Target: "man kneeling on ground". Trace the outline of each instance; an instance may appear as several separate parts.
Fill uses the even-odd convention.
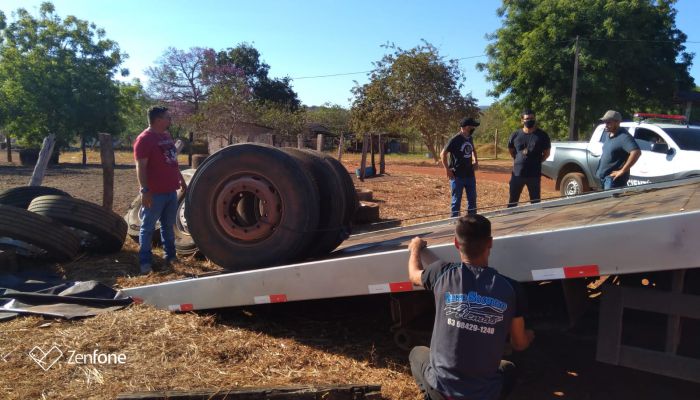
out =
[[[465,399],[489,400],[507,397],[515,384],[514,364],[501,359],[506,338],[510,333],[510,342],[514,350],[525,350],[534,338],[534,331],[525,328],[524,315],[526,305],[524,292],[518,283],[500,274],[488,265],[492,241],[490,220],[480,215],[470,215],[459,218],[456,226],[455,245],[459,251],[461,263],[434,262],[424,269],[421,260],[421,251],[428,243],[417,237],[412,240],[409,246],[410,255],[408,269],[410,281],[415,285],[422,286],[434,293],[436,312],[430,348],[423,346],[413,347],[409,357],[412,373],[426,399],[436,400]]]

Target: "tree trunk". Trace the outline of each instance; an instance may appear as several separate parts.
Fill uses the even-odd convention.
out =
[[[12,157],[12,150],[11,139],[9,135],[9,133],[6,137],[7,153],[7,161],[8,163],[12,163],[13,162]]]
[[[431,154],[434,161],[437,163],[439,162],[439,155],[438,157],[436,138],[432,136],[428,133],[424,131],[421,131],[421,135],[424,143]]]

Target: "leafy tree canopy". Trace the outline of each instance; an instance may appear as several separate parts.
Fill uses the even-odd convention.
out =
[[[476,116],[479,112],[471,95],[464,96],[461,92],[465,78],[456,60],[445,60],[434,46],[425,42],[409,50],[404,50],[393,45],[385,45],[386,49],[393,51],[374,63],[375,69],[369,75],[370,81],[364,85],[357,85],[353,88],[352,125],[357,132],[370,131],[419,132],[423,141],[436,161],[442,143],[458,129],[458,121],[465,116]]]
[[[120,132],[121,121],[119,117],[118,90],[113,78],[126,55],[120,52],[117,43],[106,38],[104,30],[98,28],[93,24],[72,16],[60,19],[51,3],[46,2],[41,5],[38,17],[21,8],[14,14],[15,20],[7,23],[4,15],[0,16],[0,95],[2,99],[0,115],[5,115],[0,122],[7,133],[17,137],[24,145],[38,146],[47,134],[55,133],[59,146],[69,143],[73,135],[93,136],[100,132]],[[122,74],[129,73],[123,69]]]
[[[607,109],[616,109],[628,116],[636,111],[665,111],[673,108],[673,94],[679,90],[688,90],[694,86],[688,71],[694,56],[685,51],[686,35],[675,27],[675,0],[505,0],[498,12],[503,20],[503,26],[490,36],[492,42],[487,48],[488,62],[479,65],[480,69],[487,71],[487,78],[495,84],[492,95],[501,96],[516,109],[533,108],[541,121],[545,120],[552,129],[553,136],[561,138],[567,135],[575,50],[575,38],[579,35],[579,68],[575,123],[587,131]]]

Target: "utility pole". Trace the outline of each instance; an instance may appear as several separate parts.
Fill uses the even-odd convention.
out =
[[[577,85],[578,66],[579,58],[579,37],[577,34],[575,44],[575,54],[572,86],[571,103],[569,126],[569,140],[572,141],[578,140],[578,136],[575,125],[575,109],[576,105]]]

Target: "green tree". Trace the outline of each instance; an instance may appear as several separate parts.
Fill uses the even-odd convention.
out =
[[[460,92],[465,79],[456,60],[445,61],[435,47],[425,41],[420,45],[406,51],[392,45],[385,46],[393,52],[384,56],[381,60],[374,63],[375,70],[369,74],[370,82],[364,85],[356,85],[352,90],[354,96],[351,118],[353,129],[358,132],[369,131],[419,132],[422,140],[437,162],[440,148],[444,141],[456,131],[459,119],[466,116],[475,116],[479,113],[474,100],[470,95],[465,96]]]
[[[48,133],[56,134],[58,146],[67,145],[76,134],[83,138],[95,137],[98,132],[117,133],[120,129],[118,90],[113,79],[124,56],[115,42],[105,38],[105,32],[92,24],[72,16],[61,19],[55,12],[54,6],[49,2],[41,4],[38,18],[21,8],[16,11],[16,20],[7,24],[0,22],[0,93],[4,130],[17,137],[23,145],[38,146]],[[129,73],[123,69],[122,74]]]
[[[499,146],[505,147],[509,138],[511,133],[520,127],[520,120],[519,116],[520,110],[515,109],[506,102],[501,101],[494,103],[486,109],[482,111],[480,121],[481,125],[476,129],[474,140],[478,143],[490,144],[494,143],[496,131],[498,132],[498,142]]]
[[[693,55],[685,51],[686,35],[675,27],[675,0],[537,0],[504,0],[498,14],[503,20],[503,26],[490,36],[492,43],[487,46],[488,62],[478,66],[487,72],[487,78],[495,84],[492,95],[501,96],[516,109],[533,108],[541,121],[546,121],[554,137],[561,138],[567,136],[576,38],[580,37],[578,45],[580,50],[575,126],[587,131],[606,109],[616,109],[628,116],[636,111],[664,111],[673,108],[672,100],[674,92],[694,87],[693,81],[688,72]]]
[[[137,78],[129,83],[118,83],[119,92],[120,114],[119,113],[123,128],[122,132],[119,136],[126,139],[131,143],[134,138],[143,130],[148,123],[147,116],[147,111],[150,106],[155,105],[155,102],[146,92],[140,80]]]
[[[253,98],[261,104],[266,103],[271,107],[271,103],[277,106],[284,108],[289,111],[296,111],[300,105],[296,92],[292,89],[289,77],[281,78],[272,78],[267,75],[271,66],[260,60],[260,52],[254,47],[247,43],[241,43],[235,47],[227,49],[218,53],[216,57],[216,61],[217,65],[231,65],[242,70],[247,84],[253,93]]]
[[[332,132],[338,135],[346,133],[350,130],[350,111],[336,104],[325,103],[324,105],[320,106],[308,107],[306,110],[307,118],[310,123],[318,123],[324,125]]]

